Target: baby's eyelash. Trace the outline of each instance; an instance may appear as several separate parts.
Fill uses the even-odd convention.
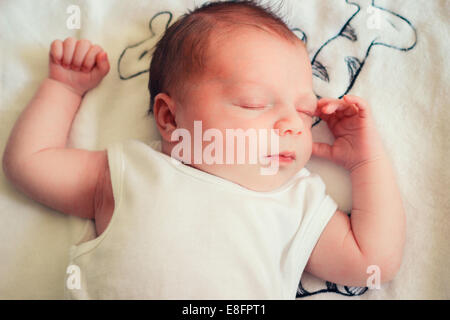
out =
[[[266,106],[254,106],[240,105],[241,108],[248,109],[253,109],[257,110],[262,109],[268,107]]]
[[[244,109],[251,110],[260,110],[271,107],[273,105],[235,105],[237,106]],[[304,110],[296,110],[297,112],[305,114],[310,117],[312,118],[314,117],[313,112]]]

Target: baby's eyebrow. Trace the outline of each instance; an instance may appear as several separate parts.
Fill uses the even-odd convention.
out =
[[[230,84],[233,87],[240,87],[244,86],[245,87],[249,87],[267,90],[270,91],[272,91],[272,87],[263,83],[256,81],[246,80],[248,81],[244,81],[234,82]]]
[[[224,87],[226,92],[237,93],[253,93],[251,94],[257,93],[260,95],[266,96],[266,97],[275,95],[271,87],[260,83],[245,81],[239,81],[241,82],[237,82],[231,83],[229,84]]]

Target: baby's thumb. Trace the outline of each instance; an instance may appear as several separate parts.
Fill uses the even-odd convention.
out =
[[[109,62],[108,60],[107,53],[103,51],[96,56],[96,67],[98,71],[99,74],[103,77],[109,72],[110,68]]]
[[[332,160],[332,146],[326,143],[313,143],[312,150],[312,155],[330,160]]]

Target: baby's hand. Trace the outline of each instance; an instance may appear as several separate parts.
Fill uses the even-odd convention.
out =
[[[89,40],[77,40],[69,37],[62,42],[61,40],[56,40],[52,42],[49,57],[49,78],[60,82],[64,84],[76,93],[82,96],[89,90],[97,86],[104,76],[109,72],[110,66],[108,60],[107,55],[100,46],[91,44]]]
[[[384,152],[382,144],[371,115],[368,103],[361,98],[349,95],[345,95],[342,99],[337,99],[323,98],[318,101],[315,115],[318,116],[325,121],[336,139],[332,146],[325,143],[314,143],[312,151],[313,155],[325,158],[345,167],[350,172],[360,165],[374,160],[383,156]]]

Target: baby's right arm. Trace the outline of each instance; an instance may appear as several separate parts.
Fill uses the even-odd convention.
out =
[[[71,37],[62,42],[57,40],[52,43],[49,58],[49,75],[42,83],[34,96],[17,121],[10,135],[3,157],[3,169],[6,177],[20,190],[33,199],[66,214],[92,219],[96,218],[96,200],[101,199],[95,194],[100,192],[108,167],[106,151],[91,151],[73,148],[65,148],[71,125],[85,93],[96,86],[109,71],[109,65],[106,55],[99,46],[94,46],[87,40],[77,41]]]

